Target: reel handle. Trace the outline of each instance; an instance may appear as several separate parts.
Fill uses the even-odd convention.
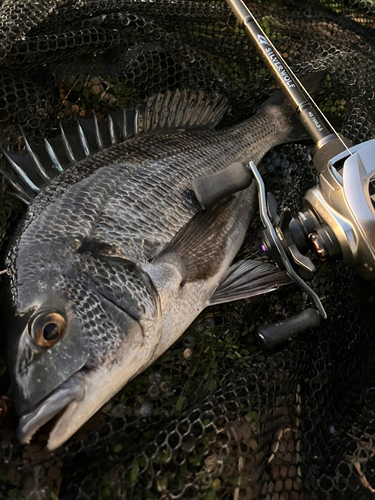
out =
[[[321,315],[316,309],[308,308],[296,315],[281,321],[278,323],[264,325],[258,328],[257,333],[266,350],[269,350],[273,348],[290,337],[295,335],[309,328],[315,328],[319,326],[321,322]]]
[[[251,171],[247,165],[239,162],[235,162],[224,169],[212,174],[202,177],[197,178],[192,181],[192,187],[197,198],[201,206],[205,209],[213,207],[218,202],[226,197],[249,187],[253,180],[253,176]]]

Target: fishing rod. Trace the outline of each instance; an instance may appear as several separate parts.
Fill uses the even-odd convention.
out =
[[[338,134],[262,29],[258,22],[242,0],[226,0],[229,6],[251,40],[266,65],[315,144],[313,155],[313,163],[319,174],[318,184],[306,192],[303,201],[303,211],[293,215],[287,207],[279,214],[277,210],[277,201],[271,193],[266,194],[263,180],[256,166],[252,161],[245,167],[240,163],[233,164],[213,178],[196,180],[194,187],[198,199],[204,207],[210,206],[220,199],[250,185],[254,175],[259,193],[260,214],[264,227],[262,248],[280,268],[285,270],[289,275],[310,297],[315,306],[276,324],[259,327],[258,333],[266,348],[272,348],[292,335],[305,329],[318,326],[327,316],[320,299],[304,280],[316,270],[307,253],[312,250],[321,261],[340,260],[356,268],[361,276],[369,280],[375,280],[375,139],[355,146],[349,140]]]

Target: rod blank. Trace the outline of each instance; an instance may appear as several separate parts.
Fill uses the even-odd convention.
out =
[[[311,104],[311,98],[303,89],[299,81],[267,36],[242,0],[226,0],[229,6],[239,22],[253,42],[258,52],[283,92],[293,107],[302,123],[313,140],[317,144],[326,137],[333,134],[327,127],[325,119],[320,110]]]

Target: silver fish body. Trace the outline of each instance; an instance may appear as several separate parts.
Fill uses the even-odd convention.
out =
[[[18,433],[21,441],[28,442],[39,427],[63,410],[51,433],[48,448],[54,449],[63,443],[132,378],[146,368],[176,340],[207,305],[266,292],[289,280],[271,265],[245,262],[229,267],[242,243],[250,220],[255,194],[254,184],[207,210],[202,210],[192,191],[192,180],[221,170],[234,162],[259,161],[270,148],[289,139],[294,127],[282,106],[271,103],[254,117],[239,125],[224,131],[196,130],[186,127],[186,105],[189,95],[170,97],[177,115],[172,118],[176,130],[165,130],[160,109],[156,119],[150,106],[145,109],[143,123],[146,132],[125,141],[128,125],[122,122],[123,134],[121,141],[95,153],[73,164],[49,183],[33,200],[17,232],[7,258],[11,297],[8,356],[16,408],[21,417]],[[216,104],[209,123],[213,126],[224,112],[224,106]],[[231,281],[244,281],[244,277],[253,282],[236,289]],[[114,126],[110,124],[112,142],[116,142]],[[220,288],[221,298],[214,298]],[[144,125],[147,116],[150,123]]]

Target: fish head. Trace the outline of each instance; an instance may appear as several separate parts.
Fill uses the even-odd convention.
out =
[[[134,376],[146,366],[154,351],[161,334],[161,320],[159,296],[150,278],[139,266],[125,259],[82,252],[71,256],[69,263],[48,265],[33,272],[33,264],[29,265],[26,270],[18,260],[18,278],[15,285],[17,298],[9,324],[8,362],[10,369],[15,408],[20,417],[18,435],[22,443],[28,443],[39,428],[58,414],[47,447],[52,450],[61,445]]]

